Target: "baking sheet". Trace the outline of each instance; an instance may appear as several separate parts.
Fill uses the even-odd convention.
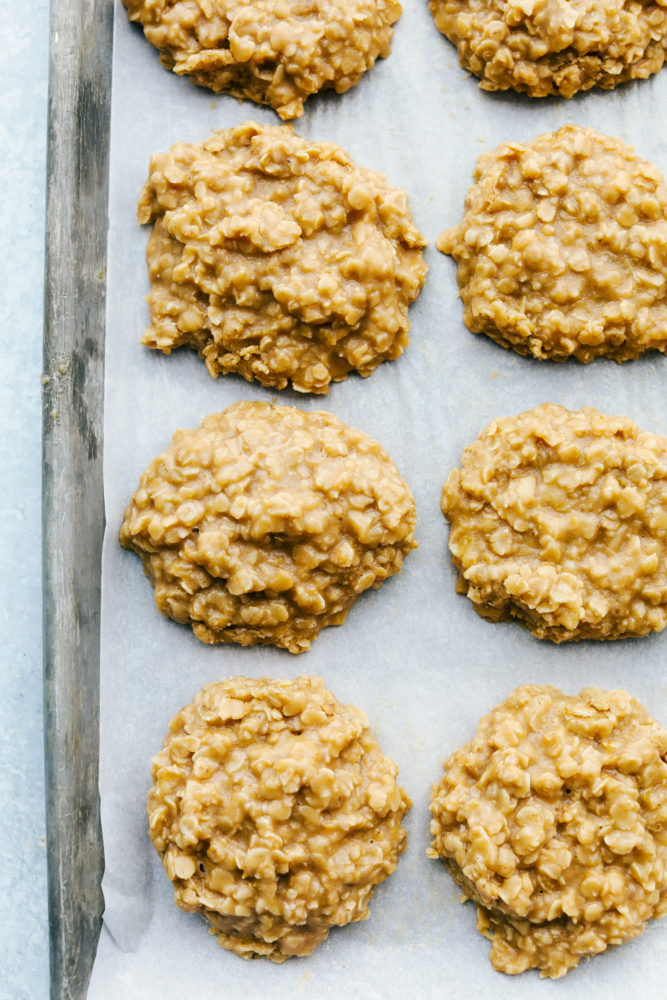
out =
[[[556,646],[540,642],[515,624],[488,625],[456,593],[439,499],[443,480],[466,446],[491,420],[548,401],[629,415],[646,429],[667,435],[667,360],[659,355],[620,366],[612,362],[556,365],[521,358],[464,329],[453,261],[435,251],[439,230],[458,221],[477,154],[508,139],[525,140],[570,121],[623,137],[667,172],[667,134],[657,126],[667,112],[667,72],[611,93],[593,92],[570,101],[484,94],[458,66],[454,48],[437,32],[424,1],[406,0],[391,54],[347,94],[312,98],[295,129],[308,138],[339,142],[363,165],[384,171],[392,183],[408,190],[415,220],[429,242],[427,284],[411,312],[411,344],[401,360],[381,366],[367,381],[353,376],[322,398],[274,392],[231,376],[212,380],[194,353],[183,349],[167,357],[139,346],[148,319],[144,252],[148,231],[135,223],[135,204],[152,153],[249,119],[276,124],[274,112],[199,89],[160,68],[155,52],[116,4],[112,109],[104,476],[107,523],[103,567],[100,785],[106,869],[103,886],[107,911],[88,997],[94,1000],[161,998],[336,997],[489,997],[621,998],[635,991],[638,977],[645,1000],[663,997],[667,959],[667,921],[652,924],[640,939],[583,964],[560,982],[540,981],[535,972],[508,978],[491,970],[488,942],[476,932],[474,907],[459,905],[459,894],[441,863],[427,860],[429,792],[447,754],[473,734],[478,718],[522,682],[552,683],[571,693],[588,684],[626,688],[667,724],[667,633],[638,640]],[[414,803],[406,821],[410,842],[395,874],[375,893],[369,921],[334,931],[312,957],[275,966],[263,961],[248,963],[219,948],[202,921],[175,908],[171,888],[146,833],[145,801],[150,782],[150,758],[160,747],[170,718],[205,683],[233,674],[295,676],[319,673],[339,698],[364,708],[385,752],[399,762],[400,778]],[[138,557],[120,549],[116,539],[124,508],[149,460],[167,446],[174,428],[198,426],[203,416],[241,399],[273,399],[311,409],[326,409],[377,438],[388,450],[416,495],[419,547],[407,560],[401,574],[360,599],[343,626],[324,630],[310,651],[297,657],[274,649],[203,646],[190,631],[159,616]]]

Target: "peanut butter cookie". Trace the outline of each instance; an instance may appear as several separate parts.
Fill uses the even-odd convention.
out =
[[[259,402],[241,402],[205,418],[199,429],[176,431],[172,445],[148,466],[127,510],[120,534],[121,545],[140,554],[146,573],[154,587],[157,606],[166,617],[191,625],[196,636],[206,643],[272,644],[297,653],[307,650],[324,626],[341,624],[360,594],[401,570],[403,559],[414,547],[415,506],[411,493],[387,453],[375,441],[326,412],[311,412]]]
[[[187,75],[198,85],[272,106],[284,120],[302,116],[304,99],[323,89],[335,89],[339,94],[356,85],[377,58],[389,55],[393,26],[403,12],[397,0],[123,0],[130,20],[142,24],[147,40],[158,49],[162,65],[180,75]]]
[[[520,354],[560,361],[573,357],[584,363],[603,355],[621,361],[636,358],[649,349],[667,352],[667,188],[658,167],[639,158],[630,146],[589,129],[566,125],[554,134],[544,134],[527,143],[507,143],[479,158],[462,223],[441,233],[437,247],[456,258],[465,323],[472,332],[483,333]]]
[[[517,620],[538,637],[552,640],[605,639],[644,635],[667,626],[667,439],[642,431],[628,418],[607,416],[588,406],[576,412],[554,404],[544,404],[517,416],[496,420],[463,453],[461,467],[451,471],[442,492],[442,511],[450,522],[449,546],[459,575],[459,589],[472,600],[477,611],[491,621]]]
[[[512,89],[536,97],[557,95],[568,98],[595,85],[608,90],[628,80],[646,78],[660,70],[667,54],[667,11],[662,0],[643,2],[639,0],[572,0],[555,4],[547,0],[430,0],[430,8],[439,30],[456,45],[461,66],[478,76],[482,89],[493,91]]]
[[[147,804],[150,837],[174,886],[174,898],[179,908],[205,917],[222,946],[247,959],[265,955],[275,962],[310,954],[327,936],[330,929],[369,917],[368,905],[376,886],[393,872],[407,841],[401,821],[411,802],[396,782],[397,766],[381,752],[363,711],[340,703],[315,676],[293,680],[234,678],[204,687],[172,720],[162,751],[153,759],[153,785]]]
[[[667,731],[649,717],[645,709],[626,692],[586,688],[577,696],[566,696],[553,687],[526,685],[515,690],[508,699],[481,720],[475,737],[446,760],[443,779],[433,787],[431,803],[433,843],[428,856],[443,858],[467,897],[477,904],[479,930],[493,941],[490,958],[496,970],[513,975],[536,967],[543,977],[560,978],[582,959],[639,936],[649,920],[667,913]]]
[[[148,299],[152,320],[142,342],[167,353],[185,343],[197,349],[211,375],[234,372],[268,386],[317,393],[327,393],[331,381],[341,381],[353,370],[367,377],[383,361],[398,358],[408,344],[408,307],[418,295],[424,281],[423,239],[413,223],[406,193],[390,186],[382,174],[356,166],[347,153],[332,143],[312,143],[298,136],[290,126],[263,127],[252,122],[213,134],[205,143],[177,144],[166,154],[152,157],[149,178],[141,193],[137,212],[140,223],[154,223],[146,252],[152,288]]]

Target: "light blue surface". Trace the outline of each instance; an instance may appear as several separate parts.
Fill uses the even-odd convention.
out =
[[[0,844],[0,1000],[41,1000],[48,996],[48,927],[46,903],[46,870],[42,709],[41,561],[41,403],[44,194],[48,66],[48,0],[33,0],[27,5],[6,2],[0,5],[0,92],[3,98],[0,119],[0,229],[3,250],[2,275],[0,282],[0,330],[2,357],[0,364],[0,523],[3,529],[0,550],[0,646],[2,653],[0,700],[0,800],[5,817]]]

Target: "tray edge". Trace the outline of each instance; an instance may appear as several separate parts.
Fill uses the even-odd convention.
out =
[[[101,927],[103,904],[101,885],[103,858],[98,794],[100,567],[104,520],[102,472],[102,408],[103,402],[108,172],[113,24],[113,3],[108,0],[51,0],[48,113],[43,404],[43,551],[44,719],[51,1000],[80,1000],[86,993]]]

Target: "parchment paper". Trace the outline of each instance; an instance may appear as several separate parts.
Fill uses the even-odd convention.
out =
[[[424,0],[405,0],[391,52],[348,94],[311,98],[295,128],[307,138],[338,141],[363,165],[384,171],[392,183],[408,190],[416,222],[429,242],[427,285],[411,310],[412,342],[401,360],[383,365],[366,381],[353,376],[322,398],[280,392],[279,401],[313,409],[327,409],[381,441],[416,494],[419,544],[399,575],[359,600],[343,627],[326,629],[309,652],[296,657],[273,649],[204,646],[185,628],[160,617],[137,556],[119,549],[117,535],[124,509],[146,464],[169,444],[172,432],[240,399],[275,399],[275,393],[232,376],[212,380],[194,353],[183,349],[168,357],[139,346],[148,318],[144,250],[148,232],[135,223],[135,204],[152,152],[252,119],[277,124],[274,112],[201,90],[161,68],[154,52],[117,2],[115,25],[106,368],[105,479],[107,530],[103,572],[101,770],[106,914],[89,996],[93,1000],[208,1000],[270,997],[341,998],[547,998],[664,998],[667,967],[667,921],[652,924],[640,939],[582,964],[562,981],[541,981],[535,972],[509,978],[493,971],[487,959],[489,943],[476,932],[473,904],[459,905],[459,894],[441,863],[427,860],[430,785],[440,777],[444,757],[474,733],[478,718],[522,682],[552,683],[571,693],[588,684],[626,688],[667,724],[667,633],[637,640],[561,645],[539,642],[517,625],[485,623],[456,591],[439,502],[442,483],[464,448],[494,417],[512,414],[546,401],[628,415],[646,429],[667,435],[667,359],[659,355],[619,366],[612,362],[556,365],[524,359],[465,329],[452,260],[434,250],[439,230],[459,220],[477,154],[508,139],[525,140],[571,121],[620,136],[667,172],[667,72],[610,93],[595,91],[570,101],[486,94],[459,68],[454,48],[436,31]],[[414,805],[407,819],[409,846],[395,874],[376,891],[369,921],[335,931],[312,957],[275,966],[266,961],[246,962],[219,947],[199,918],[180,912],[146,831],[145,802],[150,782],[150,757],[159,750],[170,718],[203,684],[231,674],[295,676],[320,673],[339,698],[365,708],[384,751],[395,759]]]

